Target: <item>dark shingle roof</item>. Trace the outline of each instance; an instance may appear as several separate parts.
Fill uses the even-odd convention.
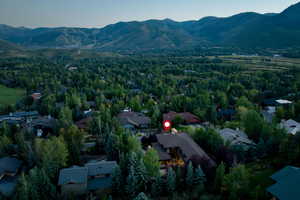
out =
[[[0,180],[0,193],[7,197],[11,196],[13,193],[16,187],[18,180],[17,182],[18,178],[19,177],[5,177],[4,179]]]
[[[88,190],[93,190],[106,189],[111,187],[112,183],[112,178],[110,177],[105,177],[103,178],[98,178],[92,179],[88,181],[88,185],[87,186]]]
[[[133,112],[123,112],[119,114],[118,115],[117,117],[121,124],[121,125],[125,126],[123,125],[131,124],[135,126],[149,125],[151,122],[150,118],[141,113]]]
[[[166,152],[164,150],[159,143],[152,143],[152,147],[157,151],[159,158],[160,162],[161,161],[171,160],[171,156]]]
[[[86,166],[88,169],[88,176],[95,176],[103,174],[112,174],[113,171],[117,165],[117,162],[115,161],[102,161],[98,162],[92,162],[85,164],[85,168]]]
[[[184,122],[189,124],[196,123],[200,123],[200,119],[196,116],[191,113],[188,112],[178,113],[171,111],[171,112],[164,114],[163,115],[163,119],[164,121],[167,120],[173,121],[177,116],[181,117],[184,121]]]
[[[87,167],[83,167],[73,166],[75,167],[67,168],[60,170],[59,179],[58,185],[63,185],[71,183],[81,184],[82,183],[86,183],[87,181],[88,168]]]
[[[0,159],[0,175],[6,172],[16,173],[21,166],[22,165],[22,161],[19,160],[15,158],[9,157],[4,157]]]
[[[191,159],[194,155],[204,158],[208,160],[212,166],[215,166],[215,162],[211,159],[201,147],[197,144],[194,141],[188,134],[184,133],[178,133],[174,134],[160,134],[156,135],[157,137],[158,143],[159,143],[166,149],[170,148],[174,148],[176,147],[180,149],[184,155],[185,156],[184,160],[187,161]]]
[[[288,166],[272,175],[271,178],[278,182],[266,189],[269,192],[280,200],[296,200],[300,199],[300,168],[292,167],[293,166]]]

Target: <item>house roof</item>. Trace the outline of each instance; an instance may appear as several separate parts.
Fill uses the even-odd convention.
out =
[[[92,117],[88,117],[83,119],[82,119],[78,121],[75,123],[78,128],[80,129],[84,129],[88,128],[89,123],[92,121]]]
[[[218,132],[222,138],[226,141],[229,141],[231,144],[236,145],[255,145],[255,143],[249,139],[247,135],[243,132],[239,130],[235,130],[228,128],[224,128],[226,129],[219,130]]]
[[[163,115],[163,119],[164,121],[167,120],[173,121],[177,116],[181,117],[184,121],[186,123],[190,124],[195,123],[199,123],[201,122],[199,118],[195,115],[191,113],[188,112],[178,113],[171,111],[171,112],[164,114]]]
[[[291,104],[292,102],[288,100],[280,99],[276,100],[277,103],[282,104]]]
[[[49,117],[41,117],[37,119],[36,119],[31,122],[31,125],[35,127],[36,126],[40,126],[50,128],[54,128],[56,126],[56,122],[58,122],[54,119]]]
[[[143,113],[132,112],[128,111],[130,112],[121,112],[117,117],[120,123],[124,126],[130,124],[136,126],[149,125],[151,123],[151,119],[143,114]]]
[[[163,146],[165,149],[172,148],[179,148],[184,156],[184,160],[187,161],[191,159],[192,157],[196,155],[200,157],[204,158],[208,160],[212,166],[215,166],[215,162],[211,159],[201,147],[197,144],[194,141],[188,134],[184,133],[178,133],[174,134],[157,134],[156,136],[159,144]]]
[[[0,159],[0,175],[5,173],[8,172],[12,173],[16,173],[21,166],[22,165],[22,161],[19,160],[15,158],[11,157],[4,157]]]
[[[282,128],[286,129],[287,132],[294,135],[298,132],[300,132],[300,123],[297,122],[291,119],[290,119],[286,121],[283,120],[280,125]]]
[[[86,167],[82,167],[74,166],[70,168],[67,168],[60,170],[58,185],[63,185],[71,183],[79,184],[86,183],[87,181],[88,168]]]
[[[16,187],[18,180],[17,182],[18,178],[19,177],[13,176],[15,177],[5,177],[4,179],[0,180],[0,193],[7,197],[10,197],[13,193]]]
[[[106,189],[111,187],[112,183],[112,178],[110,177],[103,177],[105,178],[101,177],[103,178],[98,178],[92,179],[88,181],[88,185],[87,186],[88,190],[93,190]]]
[[[88,169],[88,176],[95,176],[105,174],[112,174],[114,170],[117,165],[117,162],[115,161],[102,161],[98,162],[92,162],[85,164],[85,168],[86,166]]]
[[[166,152],[164,150],[159,143],[152,143],[152,147],[157,151],[159,158],[160,162],[161,161],[171,160],[171,156]]]
[[[267,188],[268,193],[269,192],[276,197],[281,200],[298,200],[300,196],[300,168],[292,167],[293,166],[288,166],[272,175],[271,178],[277,181],[277,183]]]

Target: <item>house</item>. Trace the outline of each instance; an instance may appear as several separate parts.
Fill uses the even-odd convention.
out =
[[[118,115],[117,117],[120,123],[124,128],[131,129],[145,129],[149,127],[151,123],[151,119],[143,114],[143,113],[132,112],[128,110],[129,111],[124,111],[119,114]]]
[[[78,195],[85,194],[87,189],[87,182],[88,172],[88,168],[86,167],[73,166],[73,167],[60,170],[58,185],[61,187],[61,193],[65,195],[67,194],[71,194]]]
[[[117,165],[117,161],[92,161],[88,163],[83,167],[75,166],[68,168],[60,170],[58,185],[61,186],[61,190],[62,194],[70,194],[79,195],[84,194],[88,192],[95,192],[100,191],[107,190],[111,188],[112,180],[111,176],[113,172]]]
[[[40,99],[41,99],[42,95],[41,93],[35,92],[36,93],[32,93],[31,96],[32,97],[34,101],[36,101]]]
[[[40,114],[36,111],[31,111],[29,112],[19,112],[11,113],[7,115],[1,115],[0,118],[0,122],[7,121],[5,122],[10,122],[21,123],[25,121],[29,121],[38,117],[39,115]]]
[[[291,166],[286,166],[286,167],[272,175],[270,178],[277,182],[276,183],[267,188],[267,191],[275,197],[280,200],[299,200],[300,198],[300,168],[295,167]]]
[[[294,135],[298,132],[300,132],[300,123],[297,122],[291,119],[287,120],[282,120],[280,124],[280,127],[285,129],[288,133]]]
[[[178,117],[182,118],[185,125],[186,124],[200,124],[201,122],[199,118],[191,113],[188,112],[178,113],[171,111],[171,112],[164,114],[163,115],[163,120],[166,121],[166,120],[173,121]]]
[[[88,169],[88,183],[87,187],[88,191],[98,191],[105,190],[110,188],[112,183],[112,178],[111,176],[114,170],[117,166],[117,162],[115,161],[99,161],[97,162],[90,162],[85,165]]]
[[[89,128],[90,124],[92,121],[92,117],[88,117],[83,119],[82,119],[76,122],[75,124],[79,129],[83,130],[87,130]]]
[[[248,138],[247,134],[242,131],[238,130],[239,129],[235,130],[228,128],[224,128],[226,129],[219,130],[218,132],[225,142],[230,142],[231,145],[240,145],[246,148],[248,148],[252,146],[255,146],[255,143]]]
[[[198,144],[195,143],[195,142],[188,134],[184,133],[173,133],[169,134],[156,134],[157,142],[152,144],[152,147],[157,150],[161,164],[164,166],[171,166],[175,165],[182,166],[189,162],[190,161],[196,156],[203,159],[207,160],[210,166],[215,166],[216,164],[215,163]]]
[[[17,184],[18,177],[17,175],[22,165],[22,161],[12,157],[4,157],[0,159],[0,193],[5,196],[8,197],[12,195],[14,191]]]
[[[30,125],[31,129],[32,127],[36,133],[36,135],[40,137],[41,136],[45,136],[49,133],[53,133],[57,126],[57,120],[51,117],[51,116],[48,116],[44,117],[40,117],[31,121],[29,125]]]
[[[267,99],[263,100],[262,104],[264,107],[268,106],[275,107],[279,106],[283,106],[287,105],[292,104],[292,102],[288,100],[283,99],[279,99],[271,98],[272,99]]]

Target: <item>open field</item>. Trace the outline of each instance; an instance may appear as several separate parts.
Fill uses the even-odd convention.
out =
[[[0,85],[0,105],[6,105],[15,104],[25,93],[25,91],[21,89],[9,88],[6,87],[2,85]]]

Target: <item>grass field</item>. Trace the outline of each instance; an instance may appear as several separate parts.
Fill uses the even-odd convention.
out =
[[[7,105],[15,104],[25,93],[25,91],[21,89],[9,88],[6,87],[2,85],[0,85],[0,106]]]

